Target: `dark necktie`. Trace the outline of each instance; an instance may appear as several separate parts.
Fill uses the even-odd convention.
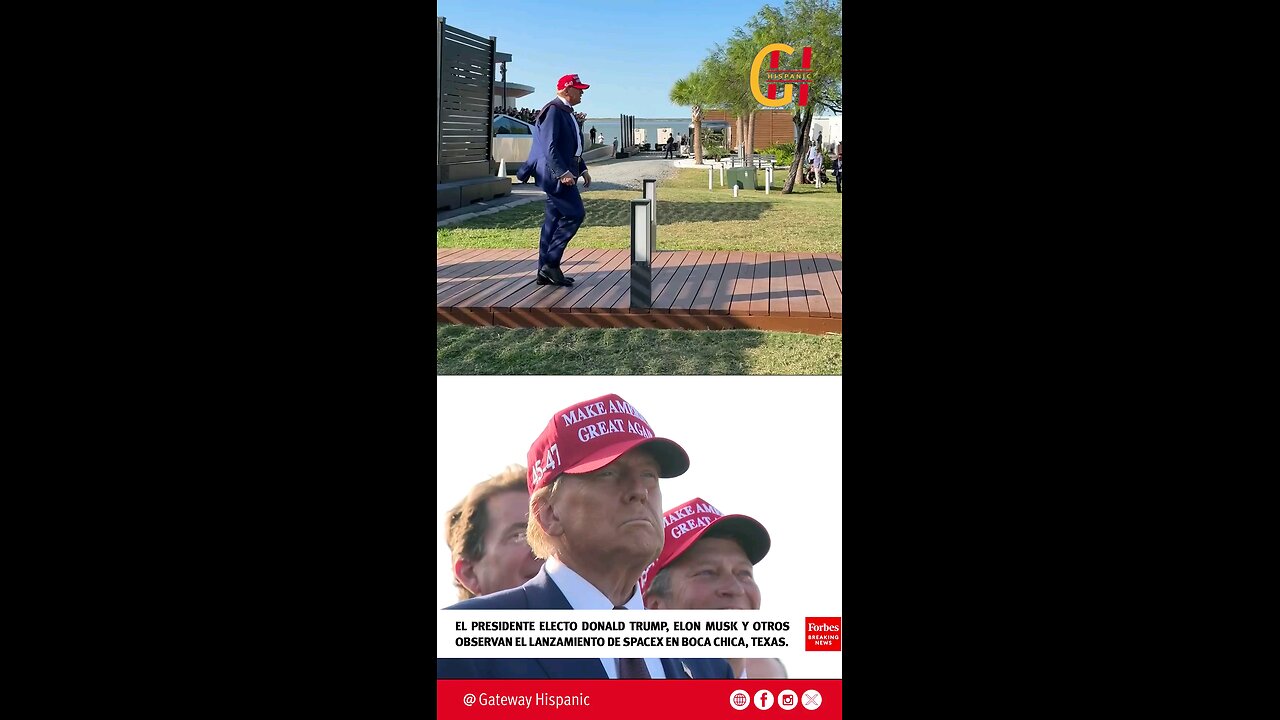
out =
[[[619,679],[652,679],[643,658],[618,658],[618,675]],[[623,606],[615,606],[614,610],[626,610],[627,608]]]

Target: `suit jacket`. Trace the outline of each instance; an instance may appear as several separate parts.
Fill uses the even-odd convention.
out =
[[[586,172],[585,162],[576,154],[579,140],[579,131],[577,122],[570,107],[557,99],[546,104],[536,116],[530,157],[526,162],[525,168],[534,175],[540,189],[550,194],[558,192],[565,187],[559,182],[566,171],[571,171],[575,178]]]
[[[437,679],[493,678],[498,679],[609,679],[599,658],[509,659],[475,658],[437,658]],[[548,609],[571,610],[572,606],[552,580],[544,567],[537,576],[519,587],[461,602],[444,609],[449,610],[484,609],[515,610],[537,610]],[[662,658],[661,662],[667,679],[689,679],[684,668],[688,668],[695,679],[733,679],[732,671],[725,659],[703,658],[680,659]]]

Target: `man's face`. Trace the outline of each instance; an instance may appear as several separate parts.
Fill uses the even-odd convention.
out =
[[[571,86],[565,88],[565,93],[566,91],[568,101],[570,104],[575,106],[581,103],[584,90]]]
[[[582,558],[610,558],[647,563],[656,559],[662,548],[664,535],[660,509],[662,504],[659,483],[660,465],[648,452],[642,449],[632,449],[599,470],[585,474],[564,476],[553,505],[562,530],[560,541],[562,553]]]
[[[760,591],[754,580],[752,564],[738,542],[729,538],[703,537],[681,555],[668,569],[671,579],[671,596],[669,605],[665,603],[661,607],[671,609],[759,609],[761,602]]]
[[[469,588],[478,595],[484,595],[519,586],[536,576],[544,561],[534,556],[526,541],[526,532],[528,512],[528,493],[514,491],[501,493],[487,499],[487,506],[489,526],[484,538],[484,556],[472,564],[478,588]]]

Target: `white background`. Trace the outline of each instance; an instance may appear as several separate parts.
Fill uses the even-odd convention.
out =
[[[554,413],[578,402],[615,392],[643,413],[657,436],[678,442],[690,456],[690,468],[683,476],[661,480],[663,511],[699,496],[727,514],[748,514],[769,530],[773,547],[755,568],[765,614],[794,616],[799,624],[807,616],[842,617],[842,523],[841,377],[783,377],[443,376],[437,378],[437,500],[434,542],[437,552],[437,609],[457,602],[448,548],[444,541],[444,514],[476,484],[513,463],[527,464],[527,451]],[[777,652],[792,678],[840,678],[840,652],[805,652],[802,648]]]

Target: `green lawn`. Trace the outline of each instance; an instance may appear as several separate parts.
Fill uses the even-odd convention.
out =
[[[658,181],[658,249],[663,250],[732,250],[756,252],[796,252],[841,253],[842,194],[836,193],[834,183],[825,185],[819,190],[810,185],[796,185],[796,192],[784,196],[780,191],[786,177],[782,171],[775,173],[772,191],[740,190],[736,200],[729,188],[720,188],[718,170],[714,176],[714,190],[708,191],[706,170],[680,169],[676,178]],[[536,249],[543,216],[543,203],[534,202],[437,229],[437,247]],[[595,190],[582,193],[587,218],[569,247],[622,249],[630,246],[630,200],[641,198],[639,190]]]
[[[437,324],[437,375],[841,375],[842,336],[744,330],[697,331],[641,329],[516,329]]]

